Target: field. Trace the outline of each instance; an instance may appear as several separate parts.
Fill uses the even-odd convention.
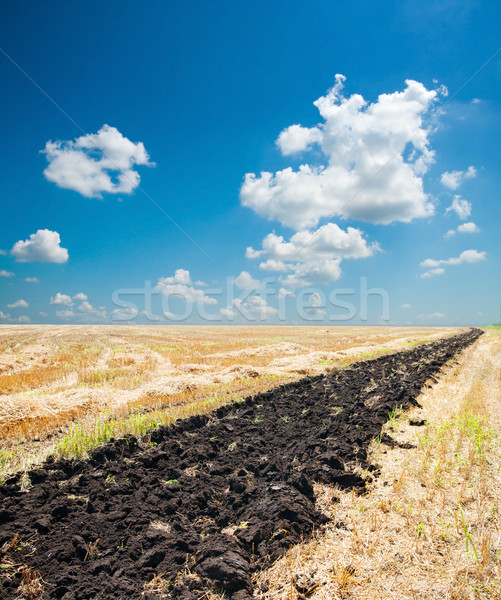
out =
[[[183,327],[1,326],[0,334],[0,476],[42,460],[52,451],[59,457],[79,456],[98,444],[127,433],[139,435],[158,424],[167,424],[178,418],[210,411],[224,404],[308,375],[316,375],[350,364],[354,361],[413,346],[458,331],[450,328],[406,328],[226,327]]]
[[[220,599],[433,598],[501,598],[499,585],[501,545],[499,516],[500,450],[497,433],[501,419],[501,335],[496,331],[463,330],[294,328],[177,330],[147,329],[95,329],[65,328],[37,332],[55,357],[63,344],[80,344],[73,355],[85,356],[86,342],[102,349],[92,365],[73,359],[67,371],[47,384],[49,400],[43,400],[34,420],[22,430],[22,397],[35,404],[43,386],[30,396],[19,390],[6,395],[11,401],[5,415],[4,453],[23,454],[27,464],[37,462],[52,448],[53,455],[44,466],[10,476],[15,458],[5,468],[6,483],[0,487],[2,590],[3,598],[145,598]],[[129,364],[129,374],[80,385],[82,374],[109,369],[117,348],[128,348],[126,356],[155,355],[163,345],[173,348],[168,371],[155,362],[134,388],[130,380],[141,375],[142,360]],[[3,377],[59,363],[40,360],[29,328],[9,329],[4,364],[18,356],[33,356],[34,365],[12,368]],[[178,416],[197,415],[153,432],[141,439],[131,436],[93,448],[114,430],[126,432],[132,421],[154,414],[157,421],[168,423]],[[107,413],[84,401],[76,414],[55,411],[57,394],[69,405],[72,392],[83,392],[102,391]],[[196,387],[187,391],[169,387],[182,380],[183,372]],[[141,404],[155,388],[161,403]],[[135,433],[144,432],[154,421],[143,421]],[[53,406],[54,423],[43,412]],[[127,402],[115,397],[130,392]],[[86,460],[68,460],[86,454]]]

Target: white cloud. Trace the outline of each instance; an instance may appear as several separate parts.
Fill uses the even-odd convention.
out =
[[[11,316],[9,313],[3,313],[0,309],[0,319],[3,320],[10,320]]]
[[[23,299],[19,299],[19,300],[7,305],[7,308],[17,308],[21,307],[25,308],[29,306],[29,303],[27,302]]]
[[[458,226],[456,230],[448,230],[444,236],[446,239],[455,236],[456,232],[461,233],[466,233],[471,234],[480,232],[480,230],[475,223],[471,222],[467,222]]]
[[[74,190],[87,197],[102,197],[102,192],[130,194],[140,184],[140,175],[132,168],[136,165],[154,166],[149,160],[149,156],[142,142],[134,143],[124,136],[115,128],[105,124],[96,134],[88,134],[80,137],[73,141],[65,141],[47,142],[44,152],[49,163],[48,167],[44,170],[44,174],[47,179],[62,188]]]
[[[279,312],[267,303],[265,299],[257,295],[252,295],[244,298],[245,299],[238,298],[234,299],[232,305],[225,308],[220,309],[219,313],[224,316],[232,320],[235,318],[242,318],[248,321],[266,320]]]
[[[6,255],[7,253],[7,251],[3,249],[0,249],[0,255]]]
[[[68,261],[68,250],[60,246],[61,241],[59,233],[46,229],[42,229],[31,235],[29,239],[24,241],[20,240],[14,244],[11,253],[16,259],[17,262],[29,262],[36,261],[41,262],[64,263]]]
[[[458,226],[457,231],[460,233],[476,233],[480,232],[480,231],[476,224],[472,222],[468,222]]]
[[[457,266],[466,263],[476,263],[485,260],[486,256],[486,252],[480,252],[475,249],[464,250],[458,257],[438,260],[434,259],[427,259],[419,264],[428,271],[419,276],[422,278],[429,278],[435,275],[442,275],[445,271],[444,266]]]
[[[114,309],[111,313],[111,317],[113,321],[130,321],[138,316],[139,312],[136,308],[125,307],[125,308]]]
[[[68,295],[62,294],[58,291],[55,296],[50,298],[50,300],[49,304],[60,305],[65,305],[69,306],[73,305],[73,301],[71,297]]]
[[[295,297],[295,294],[291,291],[283,287],[282,286],[279,290],[279,298],[291,297]]]
[[[42,317],[48,317],[48,314],[45,312],[44,311],[40,311],[39,314]]]
[[[73,296],[73,300],[80,301],[84,302],[84,301],[88,300],[88,296],[85,294],[81,292],[79,293],[78,293]]]
[[[329,223],[314,231],[303,230],[296,233],[287,241],[281,236],[271,233],[264,237],[260,251],[248,246],[245,257],[253,259],[267,259],[259,264],[261,269],[265,270],[289,273],[287,277],[282,279],[285,285],[292,287],[300,287],[304,285],[327,283],[339,279],[341,272],[340,263],[343,258],[352,259],[363,258],[373,255],[380,247],[376,244],[368,245],[359,229],[348,227],[346,231],[342,230],[337,224]]]
[[[96,308],[92,306],[89,302],[85,300],[78,307],[79,311],[88,315],[92,315],[96,317],[102,318],[106,318],[106,312],[103,307]],[[80,293],[73,297],[77,300],[77,296],[85,296],[85,294]]]
[[[358,93],[346,98],[342,94],[344,77],[337,74],[334,88],[314,103],[325,122],[309,129],[295,124],[281,132],[277,142],[284,155],[305,151],[315,144],[324,157],[323,164],[303,164],[296,170],[290,167],[275,173],[263,172],[258,176],[248,172],[240,192],[242,204],[262,215],[296,229],[315,226],[321,218],[337,215],[382,224],[398,221],[408,222],[415,218],[428,216],[434,213],[434,206],[423,188],[422,176],[434,161],[434,153],[429,146],[430,131],[424,124],[424,119],[430,112],[438,96],[438,91],[426,89],[420,82],[407,80],[404,91],[380,95],[375,103],[368,103]]]
[[[28,316],[24,315],[22,315],[15,319],[18,323],[30,323],[31,321],[31,320]]]
[[[323,136],[322,132],[318,127],[308,128],[296,124],[289,127],[281,132],[276,142],[277,145],[281,151],[282,155],[286,156],[291,155],[308,150],[313,144],[322,142]]]
[[[71,318],[75,316],[75,313],[71,310],[59,310],[61,311],[56,311],[56,316],[63,319],[67,319]]]
[[[411,304],[404,303],[406,304],[402,304],[400,308],[402,309],[400,310],[407,310],[413,307],[412,306]]]
[[[27,277],[23,280],[26,282],[33,283],[37,284],[41,282],[40,281],[37,277]]]
[[[441,175],[441,183],[450,189],[455,190],[459,187],[464,180],[476,177],[477,172],[474,166],[469,166],[466,172],[459,171],[445,172]]]
[[[7,278],[15,276],[15,274],[11,272],[4,270],[0,270],[0,277],[3,277]]]
[[[422,314],[418,316],[419,319],[430,320],[439,320],[445,318],[447,315],[443,313],[437,312],[429,314]]]
[[[259,280],[255,279],[246,271],[242,271],[239,276],[235,277],[233,281],[236,286],[240,289],[245,290],[251,290],[260,289],[262,284]]]
[[[420,275],[420,277],[425,279],[444,274],[445,270],[444,268],[440,267],[436,268],[434,268]]]
[[[177,269],[174,276],[162,278],[159,279],[156,288],[159,291],[165,296],[180,296],[187,302],[192,303],[217,304],[216,300],[205,294],[203,290],[195,287],[191,280],[189,271],[182,269]]]
[[[455,195],[452,202],[451,206],[446,209],[446,214],[452,211],[456,213],[458,217],[462,220],[466,220],[470,216],[471,212],[472,206],[470,202],[464,199],[459,195]]]

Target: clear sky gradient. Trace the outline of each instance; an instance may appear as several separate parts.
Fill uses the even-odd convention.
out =
[[[0,110],[3,175],[0,181],[0,323],[135,323],[203,322],[244,323],[479,325],[498,322],[501,298],[500,105],[501,77],[500,3],[486,0],[386,1],[222,1],[69,3],[57,0],[49,3],[4,2],[0,22]],[[374,290],[364,316],[364,286]],[[149,293],[140,293],[151,282],[153,303],[148,307]],[[336,292],[351,308],[331,301]]]

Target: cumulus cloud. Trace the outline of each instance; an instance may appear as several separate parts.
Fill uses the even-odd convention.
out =
[[[43,317],[48,317],[48,314],[46,312],[42,311],[41,312],[40,310],[39,315]]]
[[[134,143],[124,136],[115,128],[105,124],[96,134],[88,134],[80,137],[73,141],[47,141],[44,151],[49,164],[44,171],[45,178],[62,188],[73,190],[87,197],[101,198],[103,192],[115,194],[130,194],[140,184],[140,175],[133,169],[137,165],[154,166],[142,142]]]
[[[27,277],[23,280],[26,282],[33,283],[37,284],[41,282],[40,281],[37,277]]]
[[[105,307],[101,307],[97,308],[93,307],[89,302],[85,300],[78,306],[78,310],[88,316],[92,316],[100,318],[105,318],[106,314]],[[85,294],[80,293],[73,297],[79,300],[82,298],[77,298],[77,296],[85,296],[86,299]]]
[[[458,226],[456,230],[448,230],[444,237],[449,238],[455,235],[456,232],[461,233],[466,233],[471,234],[480,232],[480,230],[475,223],[471,222],[467,222]]]
[[[314,231],[303,230],[296,233],[287,241],[281,236],[271,233],[264,238],[260,251],[248,246],[245,257],[252,259],[264,259],[259,265],[262,270],[274,271],[288,273],[288,277],[282,278],[285,285],[292,287],[326,283],[339,279],[341,272],[340,264],[343,258],[350,259],[364,258],[370,256],[380,248],[377,244],[368,245],[361,230],[349,227],[345,231],[336,224],[330,222]]]
[[[25,308],[29,306],[29,303],[23,299],[19,299],[19,300],[7,305],[7,308],[17,308],[21,307]]]
[[[206,295],[203,289],[198,288],[192,283],[189,271],[182,269],[176,269],[174,276],[168,277],[160,278],[155,289],[159,291],[165,296],[178,296],[183,298],[187,303],[217,304],[216,300]]]
[[[274,307],[270,306],[264,298],[258,295],[251,295],[242,299],[238,298],[234,299],[231,305],[225,308],[220,309],[219,313],[230,320],[237,318],[242,318],[248,321],[263,321],[279,313]]]
[[[0,310],[0,319],[3,320],[10,320],[11,316],[9,313],[2,313],[4,312]]]
[[[470,165],[466,171],[458,171],[444,172],[441,176],[441,183],[445,186],[452,190],[456,190],[461,184],[464,180],[476,177],[477,173],[476,168]]]
[[[470,202],[464,199],[459,195],[455,195],[452,204],[446,210],[446,214],[450,212],[455,212],[458,217],[462,220],[466,220],[470,216],[471,212],[472,206]]]
[[[445,271],[444,266],[457,266],[466,263],[476,263],[485,260],[486,256],[486,252],[480,252],[475,249],[464,250],[458,257],[438,260],[434,259],[427,259],[419,264],[421,267],[427,269],[427,271],[419,276],[422,278],[428,278],[437,275],[442,275]]]
[[[68,295],[57,292],[55,296],[51,297],[50,300],[49,304],[59,305],[63,305],[72,306],[73,302],[72,298]]]
[[[380,95],[375,103],[369,103],[358,93],[345,98],[343,94],[344,75],[337,75],[334,87],[314,103],[324,121],[315,127],[307,128],[295,124],[281,132],[276,143],[284,155],[303,152],[316,147],[323,157],[322,164],[303,164],[296,170],[290,167],[275,173],[247,174],[240,192],[241,202],[261,215],[278,221],[297,230],[317,225],[320,218],[337,216],[385,224],[395,221],[408,222],[415,218],[426,217],[434,213],[433,203],[423,189],[422,176],[434,161],[434,152],[430,149],[429,138],[431,130],[424,125],[424,118],[430,114],[439,92],[427,89],[419,82],[407,79],[404,91]]]
[[[11,251],[17,262],[31,262],[36,261],[41,262],[64,263],[68,261],[68,250],[60,246],[61,242],[59,233],[47,229],[39,230],[35,233],[30,235],[29,239],[23,241],[21,240],[15,243]]]
[[[73,296],[73,300],[84,302],[84,301],[88,300],[88,296],[82,292],[81,292],[79,293],[78,293]]]
[[[7,278],[15,276],[16,275],[12,272],[11,272],[4,270],[0,270],[0,277],[4,277]]]
[[[468,222],[461,225],[456,230],[460,233],[476,233],[480,232],[479,228],[477,226],[474,222]]]
[[[261,288],[261,283],[259,280],[255,279],[246,271],[242,271],[239,276],[235,277],[233,281],[236,286],[240,289],[245,290],[253,290]]]
[[[22,315],[15,319],[18,323],[30,323],[31,321],[31,320],[28,316],[24,315]]]

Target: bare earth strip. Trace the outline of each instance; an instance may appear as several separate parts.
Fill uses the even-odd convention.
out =
[[[366,495],[358,496],[325,486],[316,486],[320,506],[332,521],[308,543],[293,548],[269,570],[258,575],[256,598],[271,600],[310,598],[314,600],[340,599],[459,600],[501,598],[501,521],[499,512],[501,505],[501,442],[499,436],[501,421],[501,334],[489,330],[453,364],[445,367],[439,381],[420,395],[421,408],[389,420],[386,432],[398,444],[412,444],[413,448],[391,447],[384,443],[374,442],[371,459],[381,466],[381,472]],[[427,422],[422,426],[415,426],[423,420]]]
[[[0,325],[0,474],[25,467],[44,458],[53,449],[61,456],[77,455],[110,437],[130,433],[140,435],[155,425],[216,408],[222,404],[269,389],[277,385],[349,365],[354,361],[398,350],[456,333],[458,328],[327,327],[246,327],[26,326]]]

